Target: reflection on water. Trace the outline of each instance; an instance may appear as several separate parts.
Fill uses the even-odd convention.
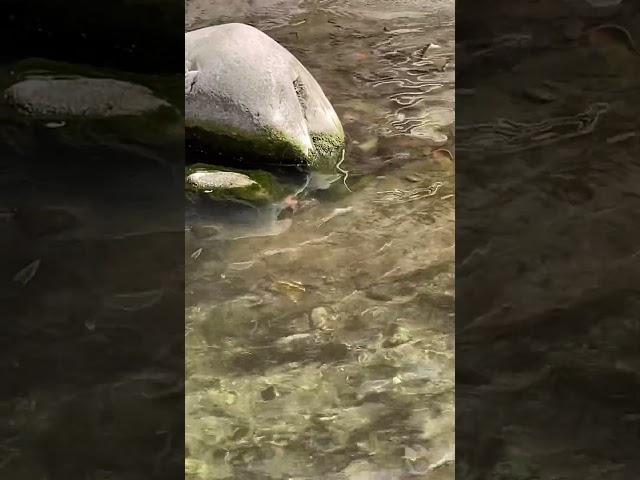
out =
[[[454,209],[453,159],[447,152],[453,148],[453,2],[342,0],[235,2],[235,11],[215,0],[187,1],[187,30],[233,20],[253,24],[289,48],[316,77],[341,117],[350,143],[343,167],[349,170],[348,189],[339,181],[329,190],[307,194],[302,207],[279,235],[234,239],[221,228],[201,226],[187,233],[186,323],[187,373],[187,473],[190,478],[299,479],[353,479],[452,478],[453,439]],[[255,230],[264,231],[264,221]]]

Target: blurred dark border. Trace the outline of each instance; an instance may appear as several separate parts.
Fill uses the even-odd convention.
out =
[[[17,81],[26,61],[59,71],[91,71],[94,76],[141,84],[171,104],[170,113],[143,118],[129,116],[97,122],[41,120],[16,112],[3,98],[0,102],[0,297],[2,325],[0,329],[0,470],[0,478],[83,479],[166,479],[184,478],[184,214],[183,191],[184,151],[182,88],[184,4],[181,0],[115,0],[104,2],[7,0],[2,2],[0,69],[2,90]]]
[[[90,2],[79,0],[58,1],[34,0],[3,0],[2,5],[2,16],[0,32],[4,47],[0,53],[3,62],[17,59],[37,56],[62,61],[114,68],[122,70],[167,73],[175,73],[176,61],[184,55],[183,39],[184,31],[177,28],[184,23],[184,3],[173,0],[111,0],[103,2]]]
[[[640,6],[634,1],[543,0],[457,0],[456,11],[456,478],[460,480],[606,479],[619,480],[636,478],[640,468],[640,319],[639,230],[640,194],[640,52],[635,48],[640,38]]]

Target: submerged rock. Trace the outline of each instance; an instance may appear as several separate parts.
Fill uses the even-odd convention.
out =
[[[344,147],[344,131],[337,115],[315,79],[293,55],[271,38],[253,27],[235,23],[205,28],[185,33],[185,124],[190,139],[195,142],[226,150],[242,157],[262,157],[267,163],[304,165],[316,169],[331,170],[339,160]]]
[[[207,172],[201,171],[190,174],[187,178],[187,182],[193,187],[207,191],[218,189],[230,189],[251,187],[258,184],[246,175],[234,172],[220,171],[211,171]]]
[[[162,107],[170,107],[169,103],[155,96],[151,90],[143,86],[108,78],[60,78],[44,76],[22,80],[5,90],[5,98],[9,104],[23,112],[33,116],[49,118],[84,117],[94,117],[101,118],[142,114],[156,111]]]
[[[9,108],[3,109],[7,122],[14,124],[17,129],[27,137],[34,131],[39,135],[38,142],[49,139],[55,144],[73,146],[104,144],[172,145],[183,150],[184,128],[182,109],[183,98],[178,77],[136,74],[36,58],[19,61],[10,67],[10,75],[0,79],[0,87],[3,91],[2,99]],[[20,148],[28,148],[33,139],[25,137]]]
[[[192,194],[203,195],[212,200],[234,200],[259,204],[270,203],[283,199],[290,190],[279,182],[273,175],[268,172],[258,170],[250,171],[244,171],[202,164],[196,164],[186,168],[185,185],[186,191]]]
[[[245,170],[201,163],[188,166],[185,171],[185,189],[186,199],[185,222],[188,242],[194,240],[194,248],[200,245],[199,241],[214,239],[221,240],[279,235],[291,226],[293,212],[299,208],[296,195],[303,191],[309,182],[305,177],[282,174],[278,175],[262,170]]]

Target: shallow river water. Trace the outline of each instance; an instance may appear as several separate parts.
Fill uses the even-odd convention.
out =
[[[454,1],[396,0],[392,1],[346,0],[235,2],[233,9],[214,0],[187,1],[186,30],[233,21],[248,23],[262,29],[294,53],[316,78],[340,115],[349,140],[343,168],[350,173],[329,190],[305,197],[306,208],[269,229],[257,228],[249,235],[211,235],[206,232],[186,232],[186,468],[189,479],[356,479],[453,478],[454,444],[454,161],[452,157],[454,122]]]

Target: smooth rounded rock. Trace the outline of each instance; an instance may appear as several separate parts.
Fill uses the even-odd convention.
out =
[[[609,16],[618,13],[622,5],[622,0],[571,0],[571,3],[576,7],[579,14],[586,17],[594,17],[596,18]]]
[[[258,170],[244,171],[211,165],[201,164],[188,166],[185,173],[185,188],[188,195],[201,197],[205,197],[211,200],[225,200],[245,202],[260,204],[276,202],[291,192],[284,186],[269,172]]]
[[[198,171],[190,174],[187,178],[187,182],[196,188],[204,190],[224,189],[245,188],[256,184],[257,183],[248,176],[237,172],[213,171]]]
[[[25,113],[39,117],[85,117],[102,118],[140,114],[152,112],[164,107],[170,107],[169,103],[155,96],[151,90],[146,87],[118,80],[103,78],[60,78],[43,76],[25,79],[9,87],[5,92],[5,98],[8,103]]]
[[[337,115],[318,83],[307,70],[293,55],[271,38],[253,27],[235,23],[200,29],[185,33],[185,125],[199,141],[211,140],[211,144],[238,151],[244,156],[256,155],[284,165],[291,161],[318,169],[331,169],[337,164],[344,147],[344,131]]]

